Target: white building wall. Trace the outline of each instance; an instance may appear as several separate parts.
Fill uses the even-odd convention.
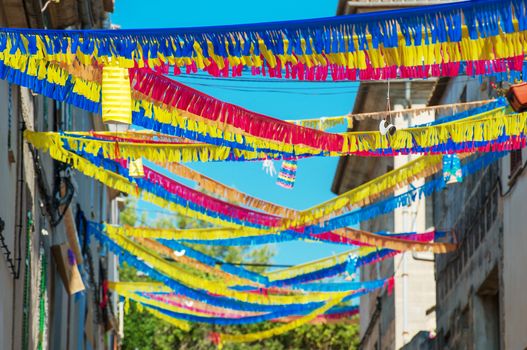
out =
[[[527,217],[526,213],[527,185],[527,176],[523,173],[516,180],[509,193],[503,197],[503,271],[504,309],[502,313],[504,317],[504,338],[505,349],[527,349],[527,298],[525,292],[527,288],[527,269],[524,264],[527,250]],[[504,191],[508,191],[510,156],[502,161],[502,187]],[[527,153],[524,149],[522,156],[523,161],[527,160]]]
[[[409,342],[419,331],[435,331],[435,316],[432,312],[427,315],[426,311],[432,309],[436,302],[433,254],[414,254],[410,252],[405,252],[394,257],[394,266],[395,322],[395,338],[394,349],[399,349]],[[417,200],[407,207],[397,208],[394,212],[394,232],[423,232],[427,229],[426,224],[426,198],[422,197]],[[396,125],[399,130],[414,125],[433,121],[435,117],[433,113],[427,113],[411,118],[396,118]],[[412,160],[416,159],[420,155],[402,155],[394,157],[394,168],[400,167]],[[409,191],[411,186],[405,186],[396,191],[396,195]],[[412,185],[417,188],[424,184],[424,179],[413,181]],[[394,106],[394,110],[401,110],[408,107],[400,104]],[[413,108],[425,107],[425,104],[412,104]]]

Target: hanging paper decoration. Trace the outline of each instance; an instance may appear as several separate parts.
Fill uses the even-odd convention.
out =
[[[143,166],[142,158],[138,158],[134,160],[131,160],[128,164],[129,175],[132,177],[139,177],[141,178],[145,176],[145,174]]]
[[[276,183],[280,186],[287,189],[292,189],[294,186],[296,177],[297,167],[297,162],[296,158],[291,160],[283,161],[280,172],[277,179]]]
[[[110,124],[117,124],[128,125],[132,124],[132,104],[130,82],[128,71],[128,69],[112,66],[104,66],[102,70],[102,96],[101,100],[102,110],[102,117],[103,123]]]
[[[443,156],[443,175],[444,179],[447,184],[458,183],[463,182],[463,173],[459,156],[455,154],[448,154]]]
[[[194,73],[200,70],[220,77],[239,76],[246,70],[255,75],[267,75],[271,77],[307,80],[372,80],[402,78],[425,78],[431,76],[453,77],[460,74],[477,75],[522,70],[525,39],[523,33],[527,28],[524,18],[526,3],[520,0],[483,0],[460,2],[396,10],[377,14],[373,13],[304,20],[208,27],[163,29],[104,31],[82,30],[68,31],[3,28],[0,32],[0,56],[34,55],[48,62],[55,60],[62,64],[69,64],[76,58],[82,63],[104,66],[110,63],[124,68],[149,67],[167,73],[172,66],[174,74]]]
[[[273,176],[276,174],[276,170],[273,161],[269,159],[265,159],[262,163],[262,169],[264,170],[266,174],[272,177]]]
[[[370,145],[385,142],[374,135],[364,135],[358,138],[352,137],[349,141],[345,136],[307,128],[258,114],[219,100],[192,89],[154,72],[131,69],[135,92],[133,118],[134,124],[146,128],[177,136],[181,136],[218,146],[231,147],[254,153],[235,157],[245,159],[257,159],[306,156],[344,155],[349,153],[367,155],[372,154]],[[96,113],[100,113],[100,85],[95,81],[87,81],[80,77],[68,75],[69,71],[50,63],[44,63],[43,68],[36,63],[32,66],[25,60],[15,60],[23,64],[18,71],[4,65],[0,59],[0,76],[50,97],[67,102]],[[214,150],[214,155],[201,157],[195,155],[187,160],[232,160],[229,153],[223,152],[223,157],[218,157],[219,150]],[[405,154],[410,151],[389,152],[386,150],[379,150],[372,155],[386,155]],[[398,135],[391,143],[407,143],[407,135]],[[437,145],[431,152],[443,152],[448,146]],[[363,145],[369,145],[367,152],[357,152],[352,150],[362,150]],[[423,136],[414,134],[415,140],[420,140]],[[414,151],[424,153],[426,148]],[[34,75],[27,75],[32,69]],[[58,81],[57,76],[64,78]]]
[[[346,271],[350,280],[352,280],[356,277],[355,276],[357,265],[358,258],[355,256],[350,254],[348,257],[348,265],[347,263]]]

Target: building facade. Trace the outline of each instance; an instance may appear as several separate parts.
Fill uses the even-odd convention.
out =
[[[394,276],[394,286],[392,294],[388,293],[386,289],[363,296],[360,301],[360,323],[361,349],[400,349],[421,331],[431,332],[435,331],[435,321],[434,306],[436,301],[433,255],[408,252],[375,264],[361,267],[360,274],[361,280],[367,281]],[[413,156],[381,157],[377,158],[348,156],[340,159],[331,191],[341,194],[406,163],[415,157]],[[426,199],[422,198],[410,206],[397,209],[394,213],[386,214],[360,224],[362,230],[374,232],[382,231],[397,232],[423,232],[430,226],[432,210]],[[436,81],[399,81],[390,83],[390,110],[400,110],[412,107],[416,108],[425,106],[436,83]],[[388,99],[388,84],[384,82],[361,82],[356,99],[353,113],[384,111],[388,108],[385,103],[379,103]],[[354,122],[352,131],[379,130],[379,121],[366,119]],[[392,121],[399,129],[415,122],[412,118],[397,118]],[[428,114],[414,117],[420,122],[431,121],[435,116]],[[409,188],[403,187],[395,194],[406,192]],[[420,186],[422,180],[414,182],[413,186]]]
[[[42,131],[73,130],[101,130],[102,126],[97,116],[34,94],[29,90],[0,80],[0,199],[0,284],[2,288],[0,295],[0,349],[114,349],[118,344],[119,336],[117,299],[110,299],[105,303],[104,279],[117,279],[117,257],[88,242],[81,228],[75,224],[75,216],[82,210],[88,219],[100,222],[112,220],[116,215],[115,194],[93,180],[72,172],[66,167],[35,151],[23,139],[23,129]],[[0,2],[0,19],[2,27],[62,28],[100,28],[108,23],[107,12],[112,10],[113,1],[93,0],[51,2],[45,11],[41,12],[42,1],[5,0]],[[73,258],[72,250],[76,240],[79,247],[81,259]]]
[[[455,253],[436,256],[437,304],[437,349],[527,349],[527,336],[523,330],[527,319],[527,303],[521,294],[526,285],[526,271],[522,267],[522,256],[527,243],[525,232],[525,219],[522,214],[522,205],[525,201],[526,185],[524,170],[525,150],[514,151],[474,175],[434,196],[434,220],[439,227],[453,227],[460,247]],[[488,82],[460,77],[449,81],[445,90],[438,99],[439,104],[484,99],[497,96]]]
[[[459,247],[457,251],[433,257],[406,253],[371,267],[361,269],[361,279],[368,280],[395,274],[394,292],[391,296],[384,292],[362,297],[360,306],[361,328],[361,348],[369,349],[527,349],[527,334],[524,330],[527,319],[527,303],[522,295],[527,279],[527,272],[522,266],[522,259],[527,246],[527,236],[524,229],[527,219],[522,214],[527,186],[524,169],[527,152],[514,151],[459,183],[448,185],[444,191],[435,194],[424,203],[419,202],[412,206],[361,224],[361,229],[372,231],[420,231],[432,226],[442,230],[452,230],[453,236]],[[424,104],[435,105],[482,100],[497,97],[488,79],[458,78],[440,79],[430,86],[420,85],[411,87],[412,104],[400,93],[392,91],[393,109]],[[336,193],[342,193],[403,164],[409,158],[394,158],[364,159],[357,157],[342,157],[339,162],[332,189]],[[380,102],[386,94],[387,83],[361,83],[353,113],[383,110],[384,106]],[[338,14],[357,13],[416,5],[416,1],[351,1],[339,2]],[[353,130],[377,130],[376,122],[361,121],[354,124]],[[414,263],[416,258],[421,263],[408,267],[409,260]],[[399,125],[403,127],[412,120],[403,120]],[[413,286],[411,275],[419,276]],[[403,84],[398,81],[390,83],[392,87]],[[410,303],[413,313],[405,305],[405,300]],[[416,321],[416,329],[410,326],[411,321]],[[415,291],[410,297],[405,289]],[[434,2],[422,1],[420,5]]]

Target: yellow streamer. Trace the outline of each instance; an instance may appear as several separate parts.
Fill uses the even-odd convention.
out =
[[[204,290],[227,297],[246,302],[264,305],[303,304],[313,302],[325,301],[334,297],[336,292],[319,292],[300,295],[265,295],[236,291],[228,288],[228,286],[217,282],[211,282],[202,278],[198,278],[188,274],[183,271],[175,270],[172,265],[154,253],[146,251],[144,248],[123,236],[107,232],[110,239],[117,243],[122,249],[152,265],[153,268],[166,275],[193,289]]]
[[[239,334],[219,334],[219,345],[220,349],[225,343],[237,343],[250,342],[268,338],[277,335],[282,334],[299,327],[310,322],[323,313],[340,303],[344,298],[350,294],[350,291],[345,293],[341,293],[321,307],[315,310],[311,313],[305,316],[283,325],[267,330],[245,334],[237,335]]]

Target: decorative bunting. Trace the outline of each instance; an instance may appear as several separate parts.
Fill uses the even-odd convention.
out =
[[[30,54],[47,61],[55,60],[64,64],[70,64],[76,59],[83,64],[107,65],[111,63],[126,68],[149,66],[167,74],[172,66],[174,74],[180,74],[182,69],[189,73],[201,70],[215,76],[239,76],[246,67],[254,74],[305,80],[354,80],[408,78],[425,78],[431,76],[455,76],[465,71],[468,75],[521,70],[523,59],[526,4],[521,0],[480,0],[363,14],[308,20],[211,27],[165,29],[104,31],[82,30],[61,31],[5,28],[0,33],[0,56]]]

